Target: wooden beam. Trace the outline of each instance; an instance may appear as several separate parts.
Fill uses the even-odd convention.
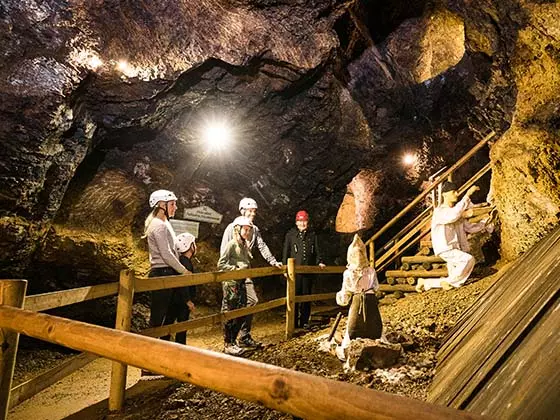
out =
[[[331,293],[314,294],[310,295],[306,295],[296,296],[295,298],[295,302],[298,303],[315,301],[326,300],[331,300],[336,298],[336,292],[329,292]]]
[[[72,304],[102,297],[116,295],[118,291],[119,282],[115,282],[98,285],[78,288],[35,295],[26,296],[24,305],[25,309],[39,312]]]
[[[395,277],[411,277],[430,278],[447,277],[448,273],[447,269],[440,269],[436,270],[412,270],[408,271],[396,270],[386,270],[386,276]]]
[[[144,330],[140,332],[141,335],[145,335],[151,337],[159,337],[179,332],[188,331],[205,326],[225,323],[228,320],[237,318],[248,315],[266,311],[286,304],[286,298],[280,298],[253,306],[215,314],[182,322]]]
[[[0,310],[0,326],[36,338],[79,350],[90,352],[109,359],[144,369],[245,400],[259,403],[267,407],[304,418],[323,419],[339,419],[343,418],[362,419],[378,418],[383,419],[476,419],[481,418],[474,414],[435,405],[346,383],[205,350],[93,325],[40,313],[2,306]]]
[[[99,357],[90,353],[83,353],[66,360],[57,366],[36,376],[29,380],[18,385],[11,389],[9,408],[10,409],[28,399],[90,363]]]
[[[8,415],[11,389],[18,345],[19,337],[19,332],[2,327],[0,330],[0,341],[1,345],[0,350],[0,415],[2,419],[6,420]],[[11,307],[22,308],[24,301],[27,284],[27,280],[0,280],[0,307]]]
[[[130,331],[131,325],[135,278],[133,270],[121,270],[120,275],[119,290],[117,306],[116,321],[115,329],[122,331]],[[117,362],[113,362],[112,367],[109,400],[109,411],[117,411],[122,409],[124,402],[124,398],[126,386],[127,365]]]
[[[295,321],[296,317],[295,310],[295,299],[296,291],[295,293],[296,283],[296,273],[295,258],[288,258],[287,264],[286,289],[286,329],[285,333],[286,339],[290,339],[292,337],[295,330]]]
[[[426,263],[424,262],[431,263],[445,263],[445,261],[441,258],[437,256],[404,256],[400,259],[404,263],[417,264]]]
[[[336,274],[343,273],[347,267],[341,266],[327,266],[321,269],[319,266],[299,265],[295,265],[295,272],[298,274]]]
[[[281,275],[287,272],[285,268],[269,267],[256,268],[221,272],[212,272],[172,276],[156,277],[149,278],[141,277],[137,277],[135,283],[135,291],[139,292],[168,289],[172,288],[213,283],[217,283],[229,280],[239,280],[243,279],[276,275]]]

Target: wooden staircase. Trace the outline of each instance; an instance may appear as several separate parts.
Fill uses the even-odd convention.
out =
[[[431,185],[368,240],[366,244],[369,248],[369,257],[370,265],[376,268],[378,273],[385,272],[385,278],[389,285],[406,284],[414,286],[419,278],[447,277],[447,268],[445,262],[440,258],[433,255],[430,234],[430,227],[433,210],[431,205],[420,212],[417,216],[376,252],[375,241],[401,218],[423,202],[426,197],[431,193],[435,203],[435,192],[442,182],[451,177],[455,171],[465,163],[495,135],[493,131],[482,140],[451,167],[433,180]],[[474,215],[468,220],[475,223],[490,215],[494,208],[487,203],[473,207]],[[490,170],[490,163],[488,163],[459,188],[459,194],[462,194]],[[395,263],[400,268],[395,270],[387,270],[390,263]],[[413,247],[418,246],[414,255],[404,255],[415,251]],[[400,258],[400,264],[396,263]]]

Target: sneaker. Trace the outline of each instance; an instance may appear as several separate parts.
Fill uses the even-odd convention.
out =
[[[260,345],[262,344],[256,341],[250,336],[249,336],[241,339],[240,338],[238,342],[241,347],[249,347],[254,348],[262,346]]]
[[[242,348],[241,348],[235,344],[225,344],[224,349],[224,353],[235,356],[239,356],[241,355],[246,351]]]

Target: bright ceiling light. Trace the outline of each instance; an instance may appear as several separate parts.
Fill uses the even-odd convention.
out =
[[[209,151],[218,151],[223,150],[228,147],[232,140],[232,136],[231,129],[222,122],[214,122],[209,124],[204,128],[203,135],[203,140],[206,146]]]
[[[412,153],[407,153],[403,156],[402,160],[404,165],[409,166],[410,166],[414,165],[417,161],[417,155]]]

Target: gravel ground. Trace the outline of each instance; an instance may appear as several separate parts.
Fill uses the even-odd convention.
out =
[[[384,333],[397,332],[410,336],[415,344],[406,350],[393,368],[364,371],[344,372],[342,365],[334,355],[319,351],[319,345],[329,331],[328,320],[321,325],[315,325],[310,332],[301,331],[300,335],[288,341],[282,341],[284,326],[282,312],[271,312],[257,315],[255,322],[255,336],[266,344],[264,348],[251,354],[250,359],[383,391],[424,400],[435,370],[435,359],[437,350],[446,334],[460,316],[487,288],[497,275],[491,275],[473,281],[461,288],[450,291],[435,290],[421,294],[412,293],[401,299],[396,299],[390,295],[381,300],[380,308],[384,323]],[[162,381],[161,389],[153,390],[138,397],[127,399],[125,410],[119,414],[109,414],[102,408],[79,418],[138,420],[148,418],[166,420],[181,419],[291,419],[291,416],[209,390],[186,384]],[[34,371],[54,365],[69,354],[48,349],[35,352],[25,351],[18,358],[18,370],[15,377],[20,380]],[[219,351],[222,345],[221,329],[214,329],[192,334],[189,344]],[[490,272],[478,273],[478,278]],[[344,330],[341,324],[338,331]]]

